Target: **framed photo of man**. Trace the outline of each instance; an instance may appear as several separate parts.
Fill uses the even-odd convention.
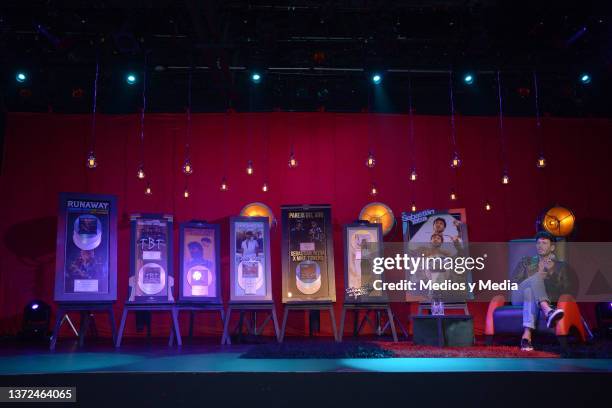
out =
[[[402,212],[402,221],[404,240],[404,250],[411,257],[421,257],[427,261],[418,270],[410,271],[407,278],[414,283],[418,289],[424,287],[420,282],[428,282],[441,283],[450,281],[454,283],[471,283],[471,272],[458,273],[454,270],[445,268],[447,258],[469,257],[467,225],[465,209],[450,209],[446,210],[434,209],[429,209],[416,212]],[[470,291],[438,291],[426,289],[407,292],[407,300],[411,301],[420,300],[429,300],[437,298],[449,302],[461,302],[473,297]]]
[[[55,284],[54,301],[63,302],[116,301],[117,273],[117,200],[115,196],[107,195],[72,193],[59,193]]]
[[[165,303],[174,302],[173,289],[174,285],[173,262],[173,219],[172,215],[148,214],[136,214],[131,216],[131,232],[129,285],[128,302],[135,303]]]
[[[331,214],[331,207],[327,205],[310,205],[306,206],[281,206],[281,218],[283,239],[282,244],[283,303],[307,303],[336,302],[335,285]]]
[[[269,222],[268,217],[257,217],[237,216],[230,218],[230,302],[243,303],[253,303],[272,302],[271,270],[270,259],[270,245]]]
[[[179,301],[184,302],[211,303],[222,303],[221,293],[220,240],[220,225],[206,223],[201,221],[190,221],[179,225]]]
[[[380,223],[370,223],[366,221],[361,221],[356,223],[345,225],[343,230],[344,242],[344,251],[345,303],[385,303],[389,301],[384,291],[374,289],[374,280],[384,280],[383,274],[373,274],[373,262],[374,258],[383,256],[382,237],[382,227]]]

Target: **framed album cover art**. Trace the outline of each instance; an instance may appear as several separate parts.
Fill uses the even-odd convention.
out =
[[[450,258],[465,257],[469,256],[468,239],[465,209],[451,209],[445,210],[431,209],[414,212],[402,212],[402,223],[404,239],[404,251],[410,256],[432,260],[426,263],[427,267],[422,267],[407,276],[409,280],[415,282],[416,286],[421,287],[421,281],[444,282],[449,281],[466,284],[471,282],[471,273],[467,272],[459,274],[453,270],[443,268],[444,262],[435,262],[436,258],[443,260]],[[430,300],[435,297],[448,302],[461,302],[474,297],[470,291],[444,291],[418,290],[407,294],[407,300]]]
[[[272,302],[271,270],[270,257],[269,221],[267,217],[249,217],[239,216],[230,218],[230,302],[251,303]]]
[[[147,214],[136,214],[131,216],[131,241],[128,302],[139,303],[166,303],[174,301],[173,290],[174,283],[173,264],[173,219],[172,215]]]
[[[365,221],[344,225],[344,251],[345,303],[388,303],[388,298],[383,291],[374,289],[374,280],[384,280],[383,274],[373,274],[373,262],[374,258],[383,256],[382,239],[382,225],[378,223],[370,223]]]
[[[184,302],[217,303],[221,303],[220,266],[220,229],[219,225],[196,221],[181,223],[179,229],[179,301]]]
[[[116,196],[73,193],[60,193],[56,252],[56,267],[54,300],[60,302],[116,301],[117,273],[117,201]]]
[[[331,214],[331,207],[327,205],[314,205],[310,206],[281,206],[282,234],[282,269],[283,303],[297,302],[308,303],[332,302],[336,301],[335,285]]]

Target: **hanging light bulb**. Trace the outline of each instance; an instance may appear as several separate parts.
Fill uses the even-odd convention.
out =
[[[248,175],[252,175],[254,171],[253,164],[251,160],[249,160],[247,164],[246,172]]]
[[[544,156],[545,155],[540,155],[537,161],[537,166],[538,168],[542,168],[546,167],[546,160]]]
[[[375,184],[372,184],[370,191],[370,193],[372,196],[376,196],[378,194],[378,190]]]
[[[412,212],[416,212],[417,208],[415,202],[413,201],[411,205],[411,210]]]
[[[451,168],[456,168],[460,167],[461,163],[461,161],[457,152],[455,152],[451,161]]]
[[[510,183],[510,178],[507,172],[508,171],[504,171],[502,178],[502,184],[506,185]]]
[[[288,164],[289,168],[295,168],[298,166],[298,162],[295,157],[293,153],[291,153],[290,156]]]
[[[189,159],[186,159],[183,165],[182,170],[185,175],[189,175],[193,173],[193,168],[191,163]]]
[[[375,165],[375,160],[374,155],[370,152],[367,158],[366,162],[366,166],[369,168],[373,168]]]
[[[410,180],[412,181],[416,181],[417,179],[417,173],[415,168],[413,168],[410,175]]]
[[[184,198],[186,198],[186,199],[190,197],[190,193],[188,189],[186,188],[188,187],[186,187],[183,193]]]
[[[265,181],[262,187],[262,191],[264,192],[268,192],[269,188],[266,182]]]
[[[88,155],[86,164],[88,168],[93,169],[97,167],[97,160],[94,152],[92,151],[90,151]]]
[[[450,199],[454,201],[455,200],[457,199],[457,196],[454,190],[451,190],[450,197]]]
[[[140,179],[144,179],[145,177],[144,166],[141,164],[138,168],[137,173],[137,177]]]
[[[148,195],[152,195],[152,189],[150,183],[148,182],[145,189],[145,194]]]
[[[492,208],[491,204],[487,201],[485,201],[485,207],[484,207],[486,211],[490,211]]]
[[[228,187],[229,188],[225,177],[223,177],[222,180],[220,188],[221,191],[228,191]]]

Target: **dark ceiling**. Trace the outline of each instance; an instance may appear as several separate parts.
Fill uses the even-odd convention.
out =
[[[538,73],[540,102],[543,114],[562,116],[612,116],[612,104],[607,101],[612,91],[612,21],[608,2],[510,1],[252,1],[75,1],[2,1],[0,8],[0,68],[3,103],[9,111],[89,112],[92,108],[92,92],[96,61],[100,61],[99,112],[136,112],[141,105],[142,73],[147,70],[147,111],[182,112],[187,104],[188,77],[192,73],[193,111],[222,111],[230,105],[239,110],[313,110],[322,107],[329,111],[360,111],[367,108],[377,111],[407,112],[410,88],[416,113],[449,114],[449,71],[453,72],[457,112],[468,115],[493,115],[498,113],[496,71],[501,70],[505,114],[527,116],[535,114],[533,71]],[[375,89],[370,79],[372,72],[382,72],[384,82]],[[140,80],[135,86],[126,85],[125,74],[133,70]],[[461,80],[468,70],[476,74],[476,82],[470,87]],[[262,83],[253,86],[249,75],[254,71],[262,72]],[[28,81],[18,84],[14,77],[20,69],[28,74]],[[593,77],[590,85],[581,84],[578,77],[585,71]]]

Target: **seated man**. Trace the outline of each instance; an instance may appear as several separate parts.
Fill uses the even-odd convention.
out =
[[[542,231],[536,235],[536,244],[537,256],[522,258],[514,270],[513,280],[520,285],[518,290],[512,292],[512,304],[523,306],[523,324],[524,330],[520,345],[522,351],[532,351],[532,332],[535,328],[538,308],[542,310],[547,320],[547,326],[552,329],[565,313],[560,309],[556,309],[551,306],[551,300],[555,300],[568,289],[567,270],[567,264],[556,260],[554,255],[555,245],[555,238],[549,233]]]

